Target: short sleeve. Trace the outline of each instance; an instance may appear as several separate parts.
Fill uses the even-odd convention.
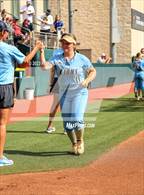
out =
[[[87,57],[83,55],[82,57],[83,65],[83,69],[86,70],[87,70],[93,67],[92,63],[91,62]]]
[[[30,9],[32,13],[35,13],[35,10],[33,6],[31,6]]]
[[[25,56],[21,51],[14,46],[12,48],[12,54],[11,54],[13,58],[18,64],[22,64],[24,62]]]

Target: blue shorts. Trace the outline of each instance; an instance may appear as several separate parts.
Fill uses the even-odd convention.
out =
[[[84,111],[85,113],[88,97],[88,91],[86,90],[82,91],[78,92],[80,93],[63,94],[63,95],[60,100],[60,104],[61,108],[62,116],[64,124],[64,129],[67,131],[83,129],[84,127]]]
[[[135,90],[144,90],[144,80],[140,78],[135,78]]]

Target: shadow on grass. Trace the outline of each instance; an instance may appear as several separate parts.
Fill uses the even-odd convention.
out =
[[[32,133],[37,134],[42,134],[53,135],[57,134],[58,135],[64,135],[64,133],[60,133],[52,132],[54,133],[49,133],[42,131],[33,131],[29,130],[31,131],[27,130],[26,131],[20,130],[22,131],[14,130],[7,130],[7,133],[27,133],[25,134],[29,133],[34,134]]]
[[[137,99],[131,98],[118,98],[114,99],[115,98],[111,99],[105,99],[101,106],[100,111],[101,112],[144,112],[144,101],[140,100],[140,101],[135,100]]]
[[[14,150],[5,150],[4,152],[7,154],[18,155],[33,156],[43,157],[50,156],[61,156],[70,155],[74,155],[72,152],[68,151],[55,151],[41,152],[32,152],[28,151]]]

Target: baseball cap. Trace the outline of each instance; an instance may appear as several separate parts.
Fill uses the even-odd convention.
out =
[[[5,31],[9,32],[8,28],[7,27],[7,26],[4,21],[0,20],[0,32]]]
[[[63,40],[64,40],[68,42],[69,43],[74,43],[76,46],[76,37],[72,34],[68,33],[64,33],[66,34],[63,34],[60,40],[61,43]]]

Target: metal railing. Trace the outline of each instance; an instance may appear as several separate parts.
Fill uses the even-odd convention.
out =
[[[52,49],[59,48],[59,38],[58,34],[54,33],[47,33],[35,31],[32,32],[32,37],[30,42],[30,46],[33,47],[35,44],[36,40],[40,40],[44,43],[45,47],[45,48]]]

